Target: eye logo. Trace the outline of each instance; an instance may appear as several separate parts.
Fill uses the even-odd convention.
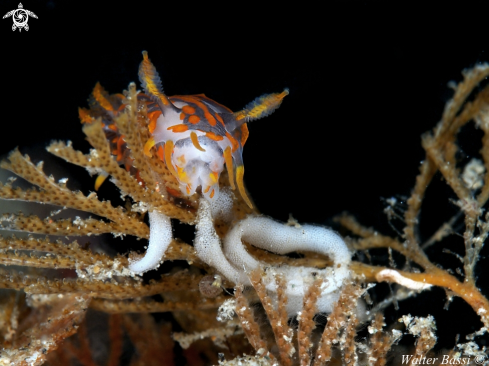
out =
[[[27,23],[29,18],[29,16],[33,17],[37,19],[38,17],[32,12],[23,8],[23,4],[19,3],[18,8],[9,12],[5,15],[4,14],[3,19],[12,16],[14,25],[13,23],[12,30],[14,31],[18,28],[20,32],[23,27],[27,32],[29,29],[29,27]]]

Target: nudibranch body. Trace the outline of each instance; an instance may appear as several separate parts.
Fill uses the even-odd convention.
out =
[[[186,195],[192,195],[200,185],[203,196],[212,201],[219,193],[218,179],[225,166],[228,172],[231,188],[235,189],[234,178],[242,197],[251,208],[251,203],[245,192],[243,181],[244,168],[242,157],[242,149],[248,137],[247,122],[267,116],[279,107],[283,98],[288,94],[288,90],[278,93],[263,95],[247,105],[243,110],[234,113],[229,109],[202,94],[196,95],[167,97],[163,92],[159,75],[144,50],[143,59],[139,69],[139,78],[146,93],[153,102],[148,104],[149,128],[152,136],[146,144],[144,149],[146,154],[151,156],[151,150],[154,149],[180,184],[181,191]]]
[[[138,93],[138,100],[146,105],[149,122],[148,127],[152,137],[145,143],[144,151],[146,155],[151,156],[153,150],[179,182],[181,193],[188,196],[194,194],[199,186],[205,198],[213,201],[219,194],[219,177],[225,166],[228,172],[231,189],[235,189],[235,180],[241,195],[251,208],[251,202],[245,192],[243,181],[244,169],[242,157],[242,149],[248,137],[247,123],[269,115],[280,106],[282,100],[288,93],[287,88],[281,93],[275,93],[261,96],[250,103],[242,110],[234,113],[228,108],[207,97],[203,94],[167,97],[163,92],[160,77],[145,51],[139,69],[139,77],[145,93]],[[90,123],[96,118],[101,117],[106,135],[111,144],[112,153],[120,164],[125,166],[144,185],[132,163],[132,159],[123,137],[119,132],[113,119],[124,109],[124,96],[120,94],[110,95],[97,83],[89,100],[90,110],[79,108],[79,115],[82,123]],[[96,180],[95,188],[98,189],[108,175],[102,174]]]
[[[120,94],[109,95],[98,82],[95,86],[89,99],[89,103],[90,109],[79,108],[79,117],[82,123],[92,123],[95,119],[100,118],[104,127],[105,134],[110,144],[111,151],[121,165],[125,166],[126,170],[130,172],[140,180],[138,172],[133,166],[133,160],[124,140],[124,136],[120,134],[117,127],[114,122],[114,118],[118,116],[125,109],[124,99],[124,95]],[[102,174],[97,177],[95,184],[96,191],[107,177],[107,174]]]

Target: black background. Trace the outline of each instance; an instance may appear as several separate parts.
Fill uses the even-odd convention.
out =
[[[6,153],[18,145],[22,151],[37,151],[53,139],[72,140],[76,148],[87,150],[76,109],[84,105],[97,80],[111,93],[119,92],[136,80],[142,50],[147,50],[162,79],[167,95],[202,93],[236,111],[261,94],[281,91],[287,86],[290,91],[279,110],[269,117],[249,124],[250,137],[244,149],[245,183],[261,212],[280,220],[286,220],[290,212],[301,222],[331,224],[330,218],[344,211],[352,212],[365,224],[372,225],[392,235],[382,211],[385,206],[381,198],[408,196],[424,154],[420,145],[420,134],[433,128],[452,93],[447,84],[450,80],[461,81],[461,70],[489,60],[487,21],[487,6],[482,2],[430,2],[429,9],[421,2],[363,1],[323,2],[320,9],[312,2],[281,3],[267,11],[264,6],[247,3],[219,6],[204,2],[130,2],[56,1],[25,0],[21,4],[39,17],[29,20],[29,31],[12,31],[12,18],[0,20],[1,66],[0,153]],[[467,306],[456,300],[450,311],[440,315],[439,332],[451,344],[457,331],[449,329],[465,326],[461,333],[478,329],[477,318]],[[400,310],[424,316],[441,308],[444,302],[442,290],[415,299]],[[93,183],[82,169],[71,173],[87,192]],[[1,15],[18,7],[18,1],[0,1]],[[434,222],[450,205],[445,199],[438,210],[431,210]]]

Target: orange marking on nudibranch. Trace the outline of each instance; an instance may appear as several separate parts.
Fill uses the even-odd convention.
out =
[[[236,169],[236,179],[239,191],[242,197],[247,204],[250,208],[253,208],[252,204],[246,193],[244,186],[243,178],[244,174],[244,167],[243,165],[239,165]]]
[[[215,192],[214,188],[211,192],[210,196],[211,200],[214,196]]]
[[[101,107],[108,111],[114,111],[112,104],[108,101],[104,95],[105,92],[99,82],[97,82],[93,90],[92,94],[94,98]]]
[[[200,117],[196,115],[193,115],[189,116],[188,122],[193,124],[197,124],[200,120]]]
[[[204,188],[206,189],[202,192],[206,193],[210,190],[211,186],[207,186],[207,188]]]
[[[209,131],[210,132],[206,132],[206,137],[207,137],[212,140],[216,141],[220,141],[223,140],[223,136],[221,136]],[[202,132],[204,132],[203,130]]]
[[[118,140],[117,143],[117,152],[118,150],[117,157],[117,161],[121,161],[123,158],[123,151],[122,146],[125,142],[124,139],[124,135],[121,135]]]
[[[153,137],[151,137],[145,144],[144,148],[143,149],[144,154],[149,157],[152,157],[150,150],[155,144],[156,143]]]
[[[207,151],[200,145],[198,139],[197,135],[193,130],[190,135],[191,139],[192,142],[195,148],[203,152]]]
[[[148,129],[150,133],[153,133],[155,129],[157,124],[157,120],[162,113],[160,110],[156,110],[158,111],[155,111],[148,113],[148,118],[150,122],[148,126]]]
[[[217,183],[219,175],[218,172],[216,172],[212,171],[209,175],[209,177],[210,177],[213,184]]]
[[[175,133],[184,132],[188,130],[188,126],[184,124],[179,124],[167,128],[167,130],[170,130]]]
[[[136,180],[139,182],[144,189],[145,185],[144,181],[141,177],[140,175],[140,171],[138,169],[135,174]]]
[[[247,123],[244,123],[241,127],[241,146],[244,146],[249,136],[249,129],[248,131]]]
[[[173,141],[171,140],[167,140],[165,144],[164,153],[165,151],[165,162],[169,170],[174,176],[177,180],[178,179],[178,175],[173,166],[172,161],[172,156],[174,145]]]
[[[228,138],[232,145],[232,150],[233,152],[237,150],[239,148],[239,144],[237,140],[231,135],[227,132],[226,133],[226,137]]]
[[[182,107],[182,112],[187,114],[191,115],[195,114],[196,111],[194,107],[187,105],[186,105]]]
[[[158,146],[157,152],[157,156],[158,156],[160,160],[164,161],[164,150],[162,146],[160,146],[162,145]]]
[[[213,115],[209,112],[209,110],[206,105],[197,99],[191,96],[178,96],[178,98],[184,101],[195,104],[198,107],[204,112],[204,116],[207,121],[211,126],[215,126],[217,122]]]
[[[89,111],[84,108],[78,108],[79,116],[81,123],[92,123],[92,118],[90,115]]]
[[[184,120],[186,116],[186,114],[182,112],[181,114],[180,112],[180,117],[179,115],[180,120]]]
[[[235,190],[234,178],[233,167],[233,163],[231,151],[231,148],[228,146],[224,151],[223,155],[224,157],[227,170],[229,178],[229,182],[232,189]]]
[[[108,128],[113,131],[117,132],[118,130],[116,126],[112,124],[108,125],[107,124],[107,128]]]
[[[216,114],[216,117],[219,122],[224,126],[225,126],[224,123],[223,119],[222,118],[219,114]]]

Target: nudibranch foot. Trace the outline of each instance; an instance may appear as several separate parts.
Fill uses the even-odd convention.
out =
[[[200,259],[214,268],[227,279],[237,285],[251,285],[249,277],[250,273],[261,268],[266,268],[265,275],[262,279],[268,291],[273,295],[277,292],[275,277],[277,273],[283,275],[287,284],[286,293],[288,299],[287,310],[291,317],[302,309],[304,297],[310,284],[317,278],[322,278],[321,292],[317,304],[319,312],[331,312],[334,303],[338,300],[340,291],[345,281],[350,278],[349,266],[351,259],[351,255],[346,245],[340,236],[331,230],[319,226],[309,225],[294,227],[279,223],[269,218],[260,216],[251,216],[238,222],[225,237],[223,250],[220,239],[215,231],[213,220],[213,213],[229,212],[230,200],[222,200],[219,208],[211,206],[205,199],[201,199],[198,214],[197,232],[194,246]],[[279,254],[284,254],[299,250],[312,251],[327,255],[334,261],[333,266],[322,269],[307,267],[282,266],[276,267],[260,262],[251,256],[244,247],[243,240],[257,247]]]
[[[130,270],[138,274],[140,274],[157,268],[161,262],[168,247],[172,241],[173,237],[171,222],[169,217],[161,213],[153,211],[149,212],[150,232],[150,237],[147,249],[144,257],[136,261],[131,261],[129,267]]]
[[[199,208],[197,216],[196,234],[194,242],[194,247],[200,259],[207,264],[215,268],[221,274],[230,281],[236,284],[241,283],[250,284],[250,283],[245,274],[234,267],[231,264],[222,251],[221,241],[214,228],[214,220],[212,216],[212,212],[211,205],[204,199],[200,199]],[[223,211],[225,216],[227,210],[224,203]],[[214,211],[218,208],[214,207]]]
[[[331,290],[338,288],[349,275],[349,264],[352,256],[342,238],[332,230],[323,227],[312,225],[302,225],[298,227],[283,224],[264,216],[249,216],[237,223],[228,233],[224,241],[224,252],[234,265],[243,268],[255,269],[260,264],[246,250],[242,242],[243,240],[257,247],[279,254],[285,254],[296,251],[311,251],[329,256],[335,264],[330,270],[332,274],[327,276],[331,286]]]

